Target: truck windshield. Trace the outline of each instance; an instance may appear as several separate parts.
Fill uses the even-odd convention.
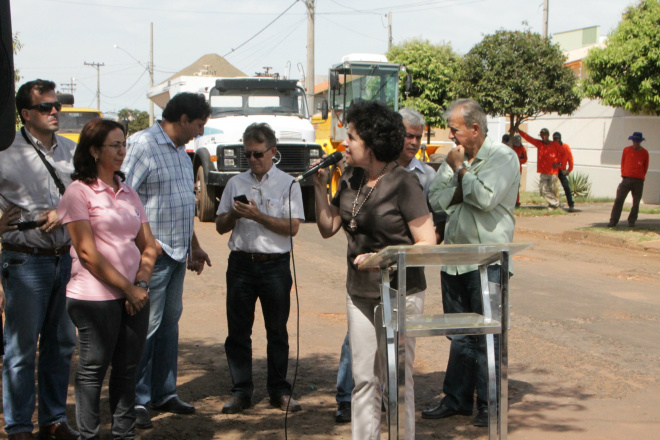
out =
[[[336,91],[332,91],[331,103],[332,109],[348,109],[355,102],[359,100],[376,100],[384,103],[394,110],[398,110],[397,93],[399,70],[399,65],[385,65],[385,66],[362,64],[352,64],[349,69],[339,71],[340,89]]]
[[[100,114],[96,112],[74,111],[61,111],[59,117],[59,133],[80,133],[85,125],[92,120],[100,117]]]
[[[307,108],[304,93],[301,89],[297,88],[292,90],[262,89],[248,90],[219,90],[215,89],[210,97],[210,104],[214,118],[230,115],[275,115],[298,116],[302,118],[308,118]]]

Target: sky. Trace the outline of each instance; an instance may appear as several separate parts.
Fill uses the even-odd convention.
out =
[[[12,28],[23,45],[13,62],[23,78],[18,84],[37,78],[54,80],[62,92],[65,84],[75,83],[75,106],[96,108],[97,69],[84,63],[101,63],[100,72],[101,111],[110,114],[124,108],[147,110],[148,70],[151,22],[154,29],[154,83],[158,84],[207,53],[215,53],[225,57],[229,62],[248,75],[263,71],[266,66],[288,78],[303,78],[306,70],[307,42],[307,9],[303,0],[12,0],[11,4]],[[434,44],[449,43],[458,54],[465,54],[485,36],[501,29],[522,30],[528,25],[533,31],[541,33],[543,28],[543,0],[315,0],[315,75],[327,75],[328,68],[349,53],[386,53],[388,45],[388,11],[392,13],[393,44],[416,38],[428,40]],[[633,0],[549,0],[549,34],[598,25],[603,36],[615,29],[627,7],[637,3]],[[156,106],[156,117],[161,113]]]

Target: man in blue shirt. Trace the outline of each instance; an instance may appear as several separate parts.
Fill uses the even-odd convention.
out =
[[[145,208],[160,254],[155,266],[149,289],[150,299],[150,323],[142,359],[138,367],[136,393],[136,427],[143,429],[153,427],[146,406],[150,405],[153,409],[181,414],[190,414],[196,410],[193,406],[180,400],[176,392],[178,345],[178,323],[182,313],[182,299],[186,262],[189,269],[201,274],[205,263],[210,266],[208,255],[200,247],[193,230],[195,207],[194,181],[192,164],[184,145],[199,135],[203,135],[204,126],[210,115],[210,109],[203,96],[192,93],[180,93],[173,97],[167,104],[163,112],[163,119],[147,129],[136,133],[127,140],[127,154],[122,168],[126,175],[126,182],[136,190]]]

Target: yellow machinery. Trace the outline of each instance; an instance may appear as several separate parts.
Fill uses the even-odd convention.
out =
[[[323,147],[325,153],[330,154],[335,151],[343,151],[342,142],[346,136],[345,111],[355,102],[361,100],[377,100],[386,104],[395,111],[398,111],[399,97],[399,71],[405,71],[405,67],[399,64],[389,63],[384,55],[364,54],[351,54],[343,57],[342,62],[331,67],[329,73],[329,82],[328,99],[322,102],[321,114],[314,115],[312,119],[316,134],[316,142]],[[335,193],[344,166],[344,162],[333,167],[329,187],[331,196]],[[409,76],[406,84],[410,83]]]
[[[72,140],[78,143],[82,128],[90,121],[94,119],[103,117],[100,110],[88,108],[79,108],[73,107],[74,101],[73,95],[67,94],[57,94],[58,101],[62,103],[62,107],[59,119],[59,129],[57,134]]]

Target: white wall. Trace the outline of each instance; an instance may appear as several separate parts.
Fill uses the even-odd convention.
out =
[[[571,147],[574,159],[574,170],[588,174],[592,183],[591,194],[598,197],[614,197],[617,187],[621,180],[620,169],[620,160],[623,149],[633,143],[627,139],[634,131],[641,131],[646,139],[641,145],[649,151],[650,161],[649,170],[646,177],[642,201],[645,203],[660,204],[660,117],[634,115],[622,109],[603,106],[596,101],[585,99],[577,111],[572,116],[561,116],[550,114],[528,122],[525,131],[536,138],[541,128],[548,128],[551,134],[556,131],[561,132],[563,141]],[[526,184],[527,189],[535,189],[538,176],[536,172],[537,152],[536,148],[527,146],[528,152],[528,169]],[[488,133],[495,139],[500,139],[494,133]]]

